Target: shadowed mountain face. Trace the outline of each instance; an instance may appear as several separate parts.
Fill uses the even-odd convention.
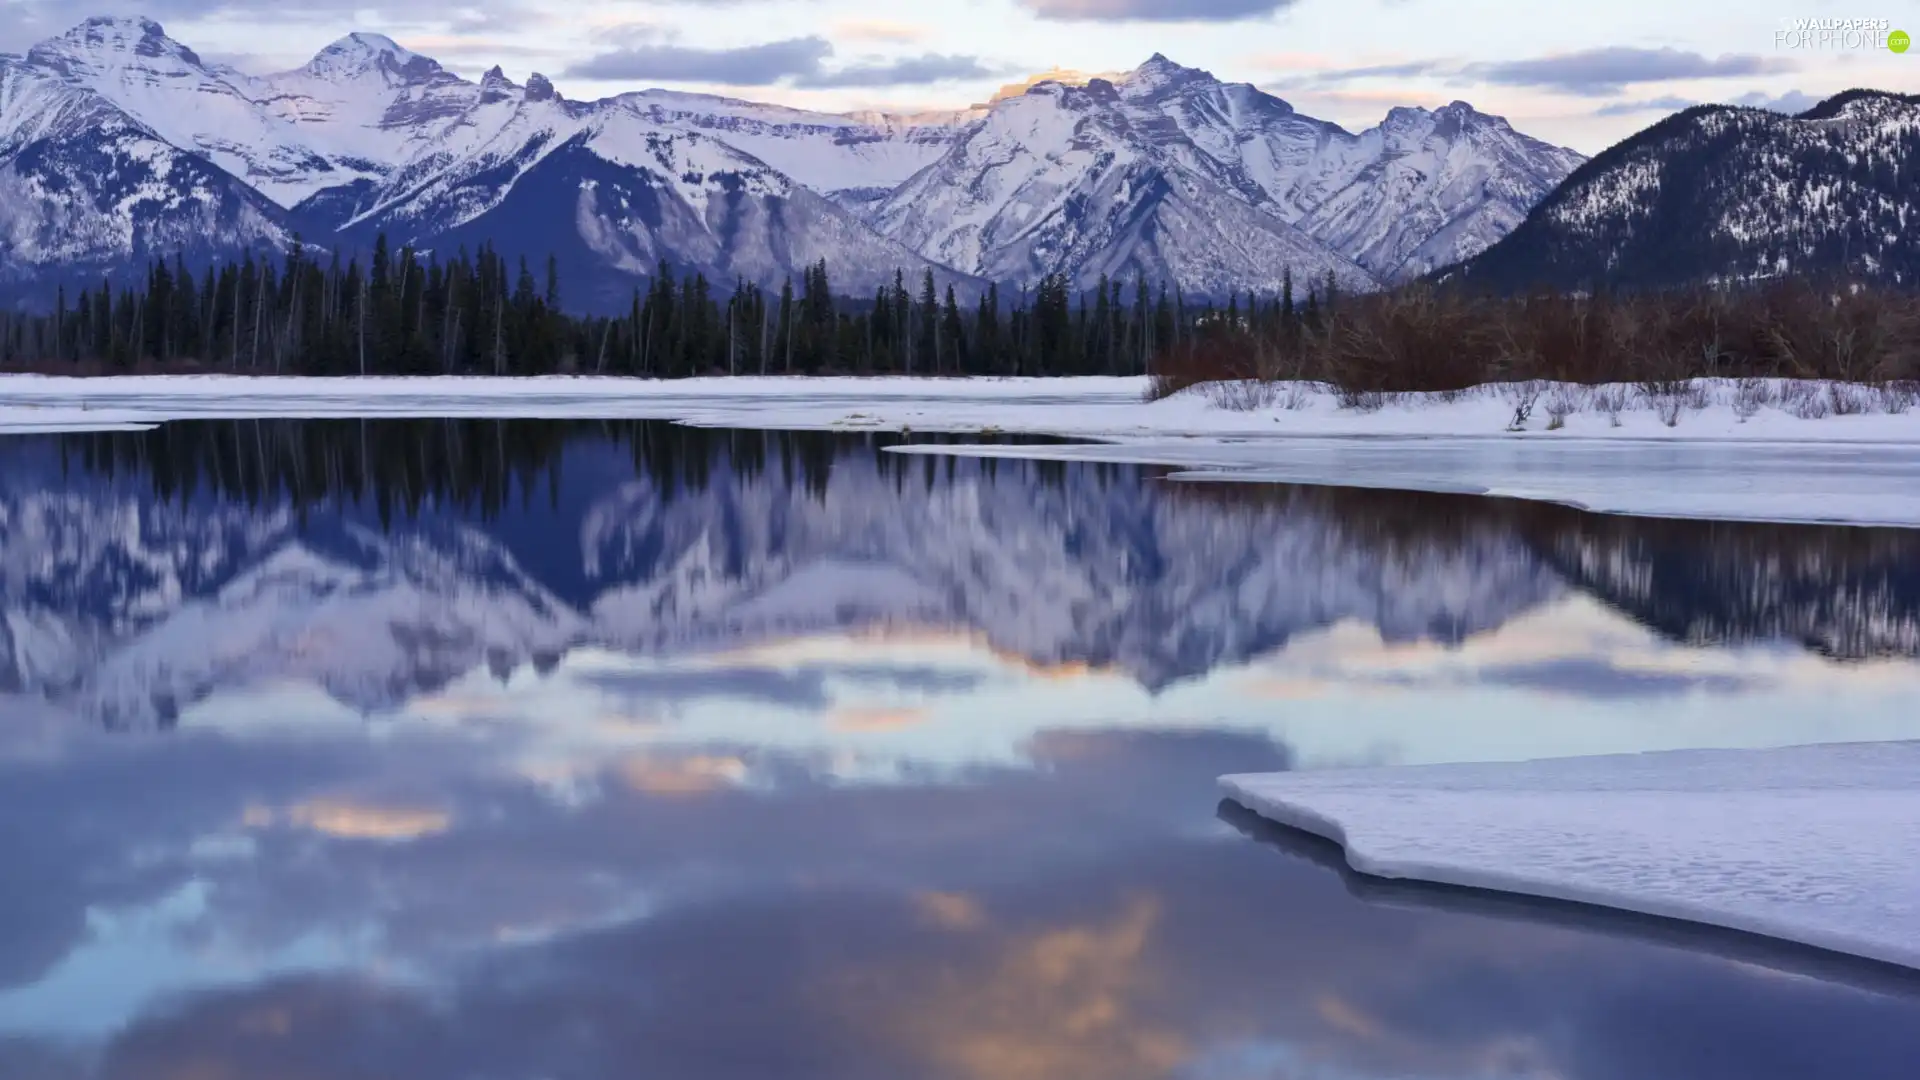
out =
[[[1491,290],[1645,288],[1808,277],[1865,280],[1892,287],[1912,287],[1920,269],[1907,229],[1920,205],[1920,176],[1909,165],[1920,151],[1920,96],[1854,89],[1792,117],[1762,109],[1715,105],[1692,107],[1637,133],[1582,165],[1498,241],[1440,276]]]
[[[650,422],[269,421],[168,425],[155,431],[7,440],[0,453],[0,690],[43,698],[114,728],[162,725],[208,695],[281,680],[313,685],[359,712],[384,713],[482,667],[505,673],[585,649],[652,657],[742,648],[807,634],[916,628],[972,633],[1034,665],[1116,669],[1154,693],[1275,651],[1301,636],[1356,622],[1388,642],[1454,645],[1570,595],[1585,594],[1673,640],[1693,645],[1780,641],[1841,658],[1920,656],[1920,536],[1900,531],[1656,522],[1476,499],[1265,486],[1179,485],[1131,468],[887,454],[884,437],[695,430]]]

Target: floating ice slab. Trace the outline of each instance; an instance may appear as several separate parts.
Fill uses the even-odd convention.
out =
[[[1765,750],[1678,751],[1524,762],[1226,776],[1220,781],[1228,797],[1272,821],[1331,839],[1344,847],[1349,865],[1362,873],[1586,903],[1729,928],[1920,969],[1920,742],[1821,745]]]

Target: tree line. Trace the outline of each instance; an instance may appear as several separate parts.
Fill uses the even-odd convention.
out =
[[[1089,289],[1075,290],[1066,275],[1048,275],[1032,288],[987,287],[967,304],[926,270],[916,284],[899,272],[869,298],[836,294],[826,262],[815,263],[773,292],[745,279],[722,284],[663,262],[622,314],[578,315],[564,309],[557,262],[550,257],[541,271],[487,247],[446,259],[378,238],[364,267],[357,256],[320,262],[297,240],[281,259],[244,258],[195,272],[181,259],[151,262],[140,284],[61,291],[51,314],[0,314],[0,367],[54,372],[210,371],[280,375],[601,374],[668,378],[715,374],[1132,375],[1150,372],[1154,358],[1213,322],[1236,324],[1257,312],[1303,319],[1334,296],[1331,280],[1313,289],[1296,314],[1290,279],[1280,295],[1235,297],[1223,307],[1189,298],[1177,287],[1102,278]]]
[[[1126,466],[888,453],[886,448],[909,443],[980,442],[979,436],[710,429],[650,420],[420,419],[295,420],[274,418],[175,422],[140,431],[74,432],[52,437],[64,474],[141,482],[157,502],[184,507],[210,497],[262,511],[289,510],[303,527],[315,516],[372,512],[384,526],[443,515],[492,522],[511,512],[554,514],[568,485],[585,485],[595,495],[621,483],[621,457],[662,506],[720,483],[751,483],[763,478],[823,500],[837,465],[863,461],[900,489],[915,482],[930,490],[962,469],[993,480],[1003,469],[1058,489],[1072,476],[1103,487],[1140,472]],[[587,467],[584,480],[566,468],[585,457],[614,468]]]

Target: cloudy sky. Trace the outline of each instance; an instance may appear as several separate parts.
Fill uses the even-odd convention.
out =
[[[932,0],[912,5],[889,0],[577,0],[557,6],[520,0],[311,0],[294,10],[256,0],[0,0],[0,49],[18,49],[91,13],[143,13],[162,20],[173,35],[206,54],[258,71],[298,65],[325,43],[353,29],[381,31],[465,74],[499,64],[515,77],[544,72],[569,96],[587,97],[651,86],[706,90],[821,109],[952,107],[986,99],[997,87],[1054,67],[1098,73],[1131,68],[1156,51],[1229,80],[1256,83],[1312,114],[1357,127],[1375,123],[1392,104],[1437,105],[1461,98],[1542,136],[1591,153],[1686,103],[1715,100],[1797,105],[1854,85],[1920,92],[1920,49],[1896,56],[1883,48],[1784,48],[1775,36],[1793,19],[1820,16],[1884,17],[1920,34],[1920,15],[1908,0],[1872,0],[1848,8],[1783,0],[1621,0],[1609,4],[1542,5],[1521,0]]]

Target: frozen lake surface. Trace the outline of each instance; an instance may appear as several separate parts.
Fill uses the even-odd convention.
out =
[[[1589,405],[1566,416],[1561,430],[1546,430],[1550,390],[1542,391],[1521,431],[1509,431],[1517,408],[1512,391],[1493,387],[1456,399],[1411,395],[1373,411],[1344,409],[1325,391],[1244,411],[1219,406],[1198,390],[1149,404],[1143,379],[809,379],[743,378],[657,382],[621,379],[245,379],[208,376],[75,380],[0,376],[0,431],[105,430],[186,418],[392,416],[651,417],[719,427],[1034,433],[1103,440],[1096,446],[980,451],[1175,465],[1240,479],[1486,494],[1557,502],[1602,512],[1746,520],[1821,521],[1920,526],[1920,413],[1889,414],[1862,397],[1856,413],[1808,419],[1773,406],[1743,420],[1733,407],[1731,384],[1702,384],[1702,407],[1683,410],[1668,427],[1654,405],[1631,398],[1616,420]]]
[[[647,420],[187,420],[136,430],[0,435],[0,863],[18,888],[0,889],[0,1076],[60,1080],[185,1076],[866,1077],[1082,1076],[1182,1080],[1245,1076],[1682,1076],[1907,1078],[1920,1054],[1920,984],[1849,962],[1741,948],[1670,919],[1656,929],[1566,921],[1371,888],[1221,818],[1217,777],[1667,750],[1920,740],[1920,530],[1602,516],[1547,503],[1346,487],[1169,482],[1157,466],[903,453],[909,440],[877,431],[737,431]]]
[[[1600,756],[1518,763],[1449,765],[1304,774],[1232,775],[1220,781],[1229,797],[1269,819],[1340,842],[1352,867],[1366,874],[1542,896],[1741,930],[1920,969],[1920,777],[1920,741]]]

